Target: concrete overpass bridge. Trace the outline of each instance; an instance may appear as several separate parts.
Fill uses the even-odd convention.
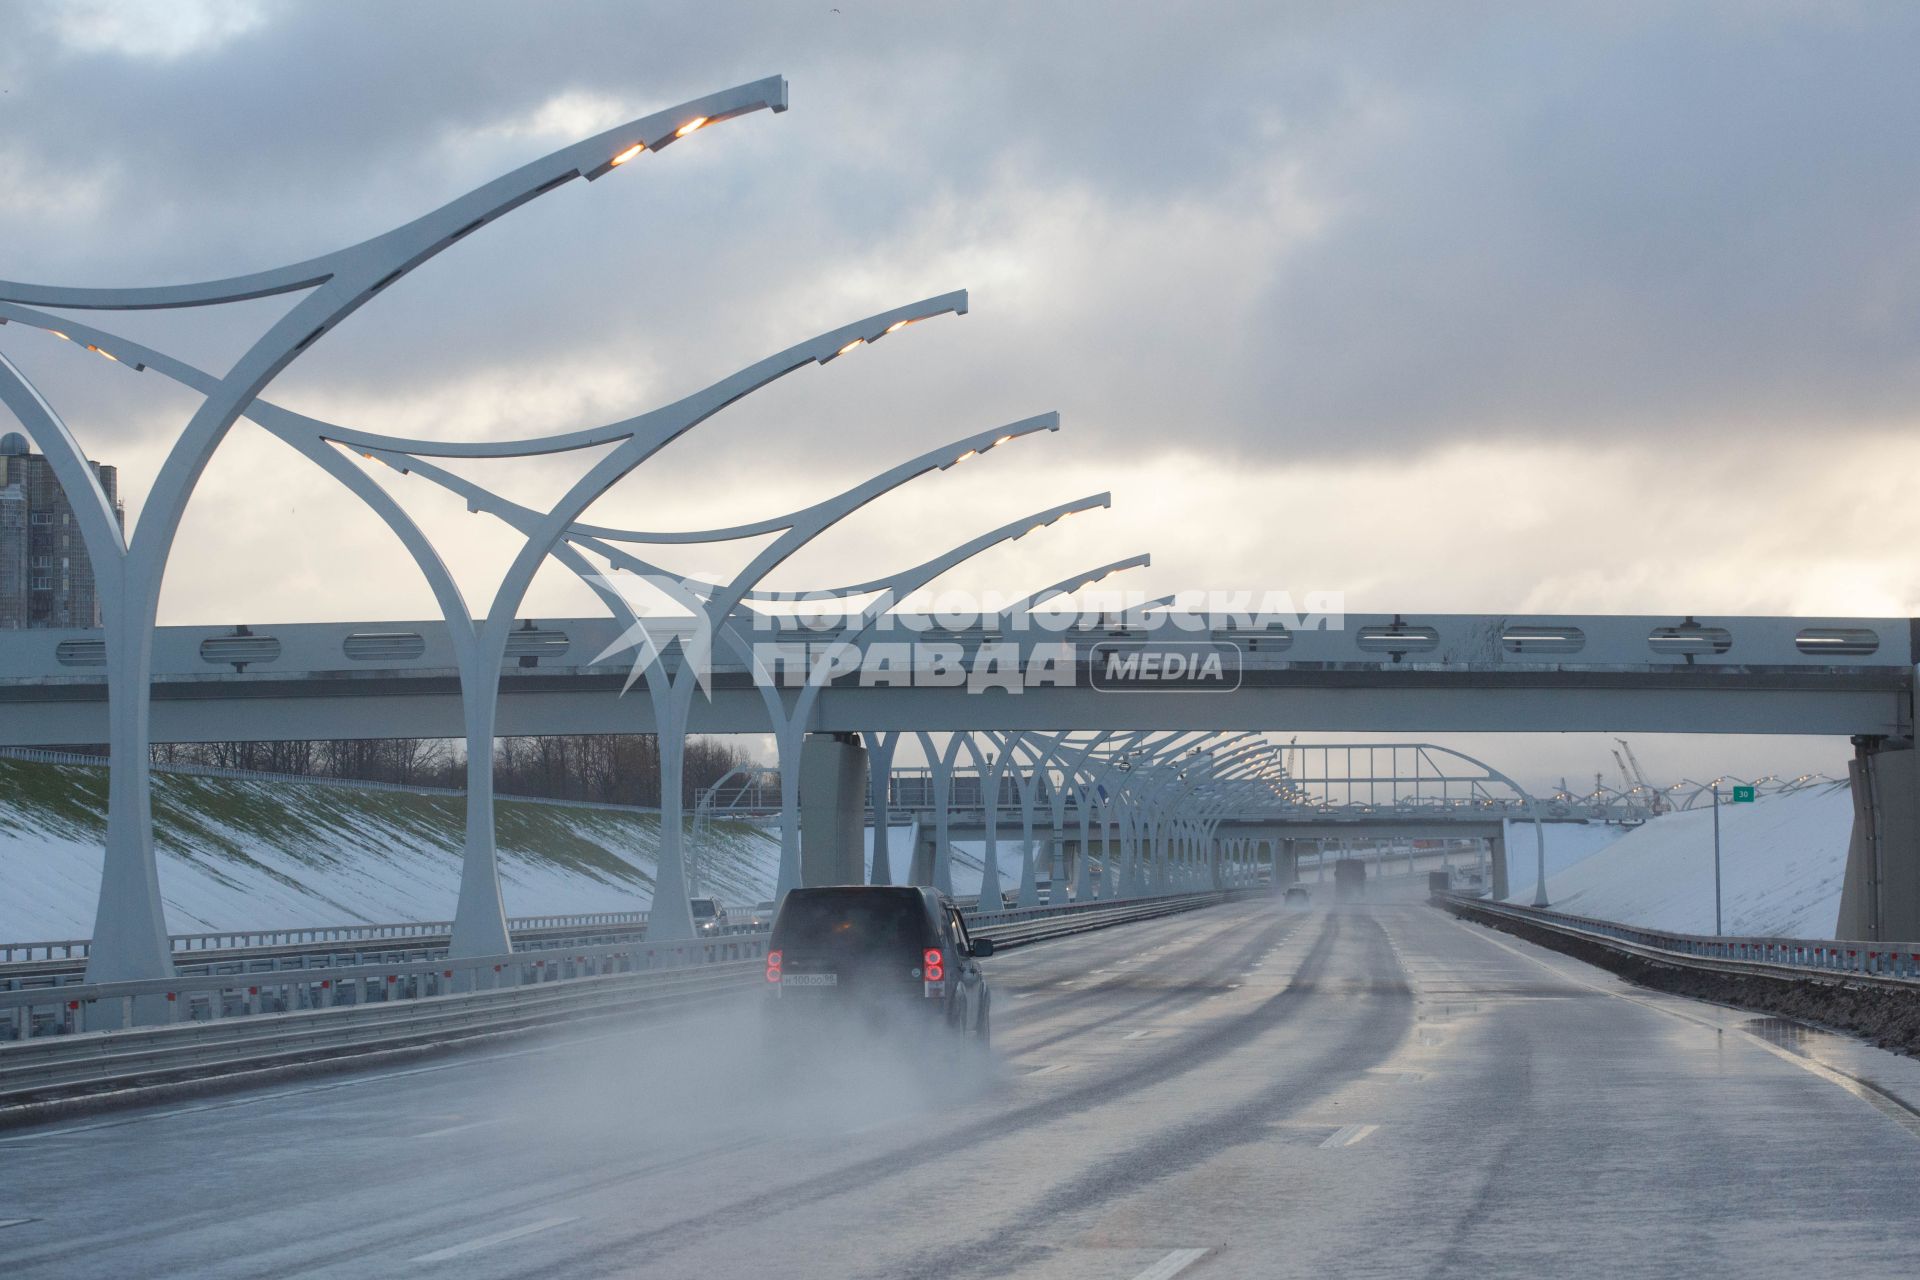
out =
[[[767,732],[766,687],[788,702],[813,687],[805,728],[816,733],[987,730],[1195,729],[1370,733],[1543,732],[1778,733],[1905,738],[1912,734],[1915,650],[1910,619],[1351,615],[1298,626],[1218,627],[1211,618],[1161,608],[1123,621],[1070,614],[1015,634],[989,625],[949,630],[927,615],[891,614],[888,629],[802,631],[773,625],[751,631],[749,654],[716,653],[705,669],[712,698],[689,705],[693,732]],[[156,628],[152,643],[152,726],[158,741],[208,741],[255,737],[462,736],[464,729],[457,639],[442,620],[282,624],[247,618],[228,625]],[[636,650],[672,653],[693,628],[675,620],[645,620],[643,640],[621,618],[518,619],[506,634],[498,667],[500,734],[651,732],[660,727],[650,699],[625,696]],[[0,635],[0,745],[101,741],[107,736],[107,642],[104,632],[47,630]],[[1175,645],[1221,653],[1224,678],[1211,682],[1107,674],[1119,654],[1173,652]],[[682,670],[672,655],[661,666],[669,681]]]
[[[801,630],[785,619],[761,619],[749,648],[710,663],[707,697],[690,703],[684,732],[767,733],[770,701],[805,711],[790,797],[774,769],[732,807],[793,809],[802,877],[841,879],[862,873],[805,857],[810,813],[814,848],[847,847],[856,822],[848,796],[865,795],[862,817],[876,817],[864,751],[888,746],[872,764],[889,779],[885,807],[921,821],[909,875],[940,883],[931,769],[890,769],[893,742],[920,734],[969,743],[951,759],[946,840],[990,839],[1019,830],[1023,769],[1004,770],[994,831],[981,800],[991,768],[966,756],[1016,739],[1078,741],[1146,734],[1202,736],[1276,729],[1636,730],[1846,733],[1869,743],[1903,742],[1912,720],[1912,625],[1902,619],[1355,617],[1330,625],[1221,628],[1165,608],[1074,620],[1054,630],[947,629],[925,615],[893,615],[889,630]],[[274,737],[461,736],[464,685],[444,622],[159,627],[154,634],[152,724],[156,739],[188,741]],[[1461,794],[1448,794],[1441,765],[1362,745],[1276,748],[1273,767],[1291,789],[1263,797],[1263,812],[1215,821],[1237,858],[1271,868],[1298,859],[1303,842],[1469,833],[1487,844],[1496,895],[1508,888],[1508,822],[1565,820],[1597,809],[1622,822],[1652,816],[1640,797],[1525,796],[1484,772]],[[658,700],[639,693],[676,677],[687,623],[647,620],[645,646],[666,655],[633,688],[632,631],[613,618],[524,620],[507,637],[499,679],[498,734],[659,731]],[[93,742],[107,733],[103,634],[80,631],[0,634],[0,743]],[[1197,645],[1234,656],[1236,688],[1107,679],[1103,664],[1116,649],[1167,652]],[[1033,881],[1073,883],[1078,865],[1106,866],[1123,840],[1118,827],[1092,824],[1083,845],[1077,796],[1065,787],[1058,837],[1035,841]],[[804,753],[845,757],[807,772]],[[1698,803],[1698,787],[1664,803]]]

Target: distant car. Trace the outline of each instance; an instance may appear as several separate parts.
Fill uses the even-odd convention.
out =
[[[690,906],[694,924],[698,933],[704,936],[717,935],[726,932],[729,926],[729,920],[725,907],[717,898],[709,897],[690,898]]]
[[[771,928],[776,910],[776,903],[772,901],[764,901],[757,904],[749,915],[747,920],[748,928],[755,930],[765,930]]]
[[[1309,905],[1311,897],[1310,891],[1303,885],[1297,883],[1289,886],[1285,891],[1284,897],[1286,905]]]
[[[990,1046],[990,989],[977,961],[993,954],[992,940],[971,937],[961,912],[949,898],[930,888],[905,886],[839,886],[790,890],[780,905],[765,958],[767,987],[771,994],[776,1028],[792,1029],[796,1022],[852,1013],[871,1024],[942,1028],[983,1052]]]

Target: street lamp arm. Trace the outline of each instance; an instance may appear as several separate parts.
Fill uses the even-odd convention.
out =
[[[1074,575],[1033,593],[1003,610],[996,616],[996,622],[1004,624],[1018,617],[1023,621],[1037,607],[1051,600],[1097,582],[1116,573],[1151,565],[1151,555],[1143,553]]]
[[[645,544],[688,544],[730,541],[782,532],[820,514],[833,512],[860,497],[860,504],[932,469],[945,470],[960,461],[988,451],[1011,440],[1042,431],[1057,432],[1061,426],[1058,412],[1048,412],[979,433],[926,452],[839,494],[795,511],[751,523],[706,530],[662,532],[629,530],[584,524],[574,526],[577,534],[610,542]],[[858,594],[881,589],[882,583],[828,589],[830,594]]]
[[[411,439],[337,427],[328,430],[328,439],[362,452],[392,452],[424,457],[491,458],[537,456],[642,438],[656,438],[655,450],[736,401],[806,364],[826,364],[853,348],[867,344],[906,325],[947,313],[966,314],[967,296],[964,289],[901,306],[825,332],[764,359],[676,401],[636,416],[597,427],[540,437],[488,442],[460,442]]]
[[[129,288],[78,288],[0,280],[0,300],[64,308],[122,310],[165,309],[214,305],[287,293],[322,285],[364,260],[391,255],[397,247],[412,250],[390,276],[371,287],[374,292],[416,265],[502,214],[577,177],[596,178],[633,156],[670,145],[690,121],[709,123],[765,108],[782,113],[787,107],[787,85],[783,77],[772,77],[700,97],[627,123],[558,150],[518,168],[392,231],[328,254],[268,270],[197,283]]]

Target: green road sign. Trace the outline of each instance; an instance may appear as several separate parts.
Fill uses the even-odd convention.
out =
[[[1732,802],[1737,803],[1750,803],[1756,800],[1756,787],[1749,785],[1735,785],[1732,790]]]

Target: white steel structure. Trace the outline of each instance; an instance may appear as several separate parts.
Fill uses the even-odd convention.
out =
[[[678,401],[602,426],[532,439],[475,443],[398,438],[319,421],[259,398],[274,376],[342,319],[411,269],[518,205],[582,176],[591,179],[721,120],[763,109],[786,110],[786,83],[777,77],[689,102],[555,152],[384,236],[310,262],[230,280],[169,288],[73,289],[0,282],[0,322],[38,328],[135,371],[152,369],[205,397],[165,464],[134,538],[123,543],[72,434],[23,373],[0,353],[0,396],[43,447],[82,510],[83,533],[107,598],[104,661],[113,765],[107,855],[87,977],[96,982],[151,978],[171,971],[152,843],[148,767],[158,591],[181,514],[209,457],[238,417],[247,416],[341,482],[377,513],[406,549],[435,596],[458,683],[461,731],[468,745],[465,845],[449,954],[496,955],[511,948],[495,853],[492,765],[504,664],[564,652],[568,638],[518,617],[526,592],[548,556],[582,576],[607,604],[621,635],[600,657],[630,646],[641,653],[628,684],[643,674],[662,757],[662,846],[648,936],[658,942],[693,938],[682,827],[681,768],[694,694],[710,680],[716,637],[733,658],[752,664],[744,620],[753,604],[779,596],[760,587],[764,577],[830,526],[897,486],[1035,432],[1059,430],[1058,415],[1043,414],[926,452],[834,497],[782,516],[727,528],[664,533],[596,526],[580,518],[597,498],[668,444],[726,406],[803,365],[823,365],[934,316],[966,313],[967,294],[956,291],[890,310],[809,338]],[[127,310],[213,305],[302,290],[312,291],[222,376],[44,307]],[[520,547],[484,612],[472,611],[428,535],[350,454],[438,484],[515,529]],[[725,542],[766,535],[774,540],[728,583],[682,581],[672,589],[693,624],[650,628],[590,560],[668,583],[669,577],[627,549],[635,545]],[[974,554],[1110,500],[1100,493],[1014,521],[890,578],[834,588],[829,595],[865,602],[836,640],[845,652],[899,600]],[[511,502],[439,465],[439,459],[523,458],[591,448],[606,450],[556,504],[542,511]],[[790,698],[769,682],[760,695],[779,747],[783,824],[782,893],[799,882],[797,761],[815,701],[833,674],[830,666]],[[277,657],[279,641],[241,631],[199,651],[242,670]],[[427,651],[417,631],[358,632],[348,651],[402,661]],[[1043,600],[1146,559],[1138,556],[1036,593]]]
[[[1059,422],[1049,414],[927,454],[824,503],[767,522],[694,534],[651,534],[582,525],[579,517],[594,500],[673,440],[733,402],[807,363],[822,365],[936,315],[966,312],[966,294],[951,293],[877,314],[808,339],[672,403],[599,427],[525,440],[465,444],[397,438],[316,421],[259,399],[274,378],[326,333],[405,274],[498,217],[581,176],[591,181],[717,122],[763,109],[786,110],[787,83],[776,77],[683,103],[554,152],[384,235],[337,252],[279,269],[197,284],[165,287],[73,288],[0,281],[0,321],[44,330],[135,371],[153,369],[204,397],[165,459],[133,537],[124,539],[72,433],[18,367],[0,353],[0,397],[40,445],[72,499],[100,583],[112,774],[108,836],[99,909],[87,967],[90,982],[163,976],[172,970],[152,844],[149,775],[154,639],[160,585],[185,506],[213,453],[239,417],[247,415],[347,486],[386,522],[426,578],[439,604],[457,668],[468,757],[466,845],[451,944],[454,955],[498,954],[510,947],[494,849],[491,748],[497,729],[500,670],[516,644],[540,646],[538,630],[515,627],[526,590],[549,555],[585,574],[582,547],[623,566],[619,543],[723,540],[776,532],[781,534],[733,583],[715,586],[697,603],[712,632],[726,633],[735,609],[769,571],[829,525],[907,479]],[[532,511],[476,491],[469,499],[511,523],[524,540],[483,614],[472,612],[428,536],[346,451],[456,487],[460,482],[428,459],[526,457],[597,447],[606,451],[549,511]],[[142,310],[218,305],[285,293],[306,294],[222,375],[45,309]],[[663,792],[669,799],[654,932],[656,937],[690,936],[679,822],[680,766],[696,663],[666,673],[657,645],[647,685],[663,742]],[[984,547],[1108,500],[1099,494],[997,531],[887,583],[896,597]],[[264,655],[258,639],[241,633],[217,650],[239,670]],[[797,741],[806,708],[781,718],[778,697],[768,699],[783,748]],[[618,618],[635,623],[614,593],[603,591]]]

